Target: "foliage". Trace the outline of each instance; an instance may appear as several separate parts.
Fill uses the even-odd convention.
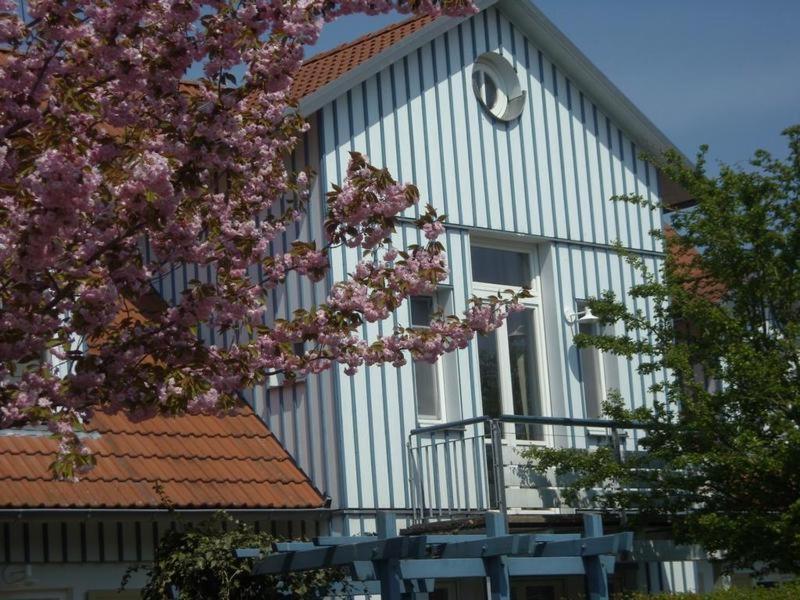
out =
[[[271,554],[273,542],[278,541],[268,533],[255,531],[251,525],[237,520],[221,511],[207,520],[197,523],[183,523],[181,527],[168,530],[158,543],[154,563],[130,568],[123,581],[123,589],[134,571],[145,570],[148,581],[141,595],[146,600],[161,600],[172,597],[173,589],[179,591],[179,600],[241,600],[271,598],[322,598],[333,583],[340,582],[345,576],[340,570],[324,570],[295,573],[280,577],[254,575],[252,571],[256,558],[241,559],[234,556],[237,548],[259,548],[264,555]]]
[[[640,258],[628,252],[626,259],[640,273],[643,283],[632,287],[630,303],[606,293],[588,304],[604,324],[616,324],[616,335],[576,336],[576,345],[592,345],[625,357],[641,356],[640,374],[658,382],[651,388],[657,400],[653,408],[627,409],[618,393],[605,406],[608,416],[625,421],[639,421],[647,436],[640,442],[647,455],[628,454],[623,468],[611,453],[532,449],[527,455],[537,469],[555,468],[560,474],[577,473],[578,478],[567,497],[575,503],[583,490],[594,489],[607,509],[625,509],[644,518],[654,515],[670,517],[679,540],[698,543],[735,564],[797,572],[800,567],[800,354],[800,126],[787,129],[789,158],[782,160],[758,150],[748,171],[724,166],[717,178],[706,175],[703,149],[694,168],[687,167],[675,153],[658,164],[665,174],[687,190],[697,206],[675,213],[672,230],[662,235],[669,251],[659,273],[648,272]],[[647,300],[652,304],[652,318],[640,308]],[[621,200],[643,202],[640,198],[628,197]]]
[[[430,329],[398,329],[368,340],[364,323],[384,320],[412,294],[429,293],[447,276],[444,248],[437,240],[445,220],[431,209],[416,212],[426,244],[397,249],[390,245],[399,214],[419,203],[419,193],[354,152],[344,180],[328,194],[326,222],[317,239],[295,241],[285,253],[272,253],[273,241],[306,216],[314,174],[287,167],[308,126],[296,109],[290,86],[302,63],[303,48],[316,40],[323,22],[353,12],[411,11],[463,15],[476,10],[469,0],[182,0],[111,2],[107,0],[41,0],[29,3],[25,22],[13,0],[0,0],[0,285],[0,428],[46,423],[61,440],[61,459],[53,465],[58,476],[71,476],[94,461],[74,434],[95,410],[125,410],[140,420],[158,413],[223,412],[235,405],[236,393],[282,371],[288,378],[342,366],[347,373],[373,363],[405,364],[408,355],[428,360],[467,344],[474,333],[494,329],[516,298],[472,302],[464,317],[439,317]],[[362,259],[345,281],[336,283],[325,300],[284,320],[272,319],[267,309],[292,272],[315,283],[328,277],[330,250],[344,246],[357,248]],[[173,307],[155,296],[153,284],[170,277],[176,264],[184,263],[209,274],[209,281],[193,280]],[[201,329],[212,330],[225,345],[204,344]],[[202,66],[203,76],[189,84],[184,80],[193,64]]]
[[[617,600],[746,600],[794,600],[800,596],[800,583],[795,582],[771,587],[735,587],[725,590],[720,589],[709,593],[701,594],[688,593],[668,594],[660,594],[652,595],[641,593],[624,594],[613,597]]]

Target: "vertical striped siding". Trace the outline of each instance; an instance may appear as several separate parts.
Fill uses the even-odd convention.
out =
[[[336,389],[333,374],[329,372],[316,375],[309,375],[305,381],[291,385],[276,387],[260,386],[254,393],[256,411],[262,418],[318,488],[333,498],[335,507],[340,499],[339,475],[340,453],[336,437]],[[312,128],[305,140],[296,151],[292,166],[297,169],[307,165],[317,170],[307,213],[302,221],[290,227],[273,245],[273,253],[285,252],[294,240],[315,240],[319,246],[324,244],[323,224],[324,196],[329,184],[329,175],[321,166],[319,158],[320,142],[326,138],[316,119],[311,119]],[[291,318],[294,311],[303,308],[308,309],[325,301],[329,285],[327,281],[312,283],[306,278],[292,272],[287,278],[286,285],[275,288],[271,318]]]
[[[161,536],[170,526],[169,518],[162,515],[139,520],[132,518],[93,518],[85,520],[74,519],[59,521],[55,520],[31,519],[0,521],[0,563],[8,564],[109,563],[153,561],[156,546]],[[320,521],[288,516],[269,519],[250,516],[238,517],[252,526],[257,530],[271,531],[280,536],[308,538],[327,533],[328,524]],[[205,517],[183,515],[184,520],[196,521]]]
[[[647,233],[658,224],[647,208],[608,201],[614,194],[637,193],[654,202],[658,197],[654,167],[638,158],[635,145],[572,81],[494,7],[480,13],[379,72],[323,108],[324,141],[320,155],[330,179],[340,183],[351,149],[367,153],[375,165],[387,167],[400,181],[414,181],[420,189],[422,206],[429,201],[453,223],[482,230],[511,232],[551,239],[549,264],[552,289],[543,290],[543,308],[559,315],[555,323],[547,322],[545,346],[551,383],[551,413],[579,417],[586,413],[572,331],[559,316],[564,307],[610,288],[632,308],[638,307],[625,293],[638,275],[608,247],[618,239],[628,248],[660,251]],[[347,507],[408,507],[407,485],[408,468],[404,445],[408,431],[416,425],[412,369],[368,368],[351,378],[338,373],[341,403],[339,436],[344,464],[340,486],[348,490]],[[499,123],[489,118],[471,95],[471,64],[485,51],[499,51],[515,66],[527,95],[527,108],[516,123]],[[468,232],[448,228],[447,244],[456,312],[463,311],[471,285]],[[474,346],[457,354],[455,363],[462,389],[457,390],[463,419],[481,412],[477,354]],[[652,382],[636,375],[638,361],[617,361],[621,393],[634,407],[646,402]],[[332,280],[343,279],[360,258],[355,250],[343,250],[332,263]],[[364,334],[371,340],[408,317],[400,310],[390,323],[364,326]],[[418,241],[412,227],[398,233],[401,246]],[[346,523],[342,526],[352,529],[363,526],[363,518],[357,525]],[[656,257],[647,259],[655,269]]]
[[[575,308],[575,299],[596,297],[606,290],[612,290],[619,299],[623,299],[629,310],[641,309],[646,314],[652,315],[652,303],[630,298],[626,291],[632,285],[643,283],[641,276],[613,251],[595,249],[563,243],[554,243],[551,250],[555,269],[554,277],[559,283],[556,289],[543,292],[555,294],[554,306]],[[579,371],[577,349],[571,341],[576,329],[564,321],[559,313],[557,324],[561,331],[556,341],[548,338],[548,360],[564,366],[561,376],[563,399],[551,398],[552,402],[564,401],[567,416],[580,417],[585,416],[585,401]],[[630,361],[622,357],[616,357],[616,365],[619,375],[620,391],[632,408],[652,403],[653,398],[649,388],[656,379],[639,376],[635,369],[642,363],[642,358],[637,356]],[[649,270],[658,269],[658,257],[652,256],[644,259]],[[623,333],[618,327],[617,334]]]
[[[634,249],[660,250],[647,233],[658,224],[649,209],[607,201],[614,194],[638,193],[652,201],[658,198],[655,169],[637,157],[635,144],[572,81],[498,11],[492,7],[393,64],[323,108],[293,162],[320,166],[308,217],[274,242],[272,252],[283,252],[294,239],[322,239],[324,194],[331,182],[341,182],[351,148],[368,154],[374,164],[387,167],[401,181],[414,181],[421,191],[421,206],[430,202],[453,223],[480,229],[520,233],[553,240],[547,261],[552,288],[544,290],[543,308],[558,315],[575,301],[611,288],[622,298],[637,274],[606,246],[617,240]],[[313,377],[292,387],[253,390],[248,396],[254,407],[320,489],[334,496],[334,506],[402,508],[408,506],[406,440],[408,431],[417,425],[412,370],[384,366],[361,370],[354,378],[337,371]],[[509,124],[495,122],[486,115],[472,96],[470,66],[485,51],[499,51],[515,66],[527,95],[527,106],[519,120]],[[585,412],[571,332],[559,318],[546,324],[546,348],[550,378],[552,413],[578,417]],[[293,274],[273,298],[270,318],[289,317],[293,310],[323,301],[331,282],[344,278],[361,256],[349,248],[333,255],[329,280],[315,286]],[[447,240],[455,313],[463,311],[471,284],[468,234],[460,229],[448,229]],[[481,413],[477,355],[474,346],[456,355],[460,418]],[[156,283],[164,297],[175,302],[190,279],[213,280],[213,270],[189,266],[172,269]],[[647,383],[635,373],[636,362],[619,361],[621,393],[635,407],[647,398]],[[364,326],[364,334],[371,340],[408,320],[402,310],[388,322]],[[418,241],[412,227],[398,232],[398,246]],[[210,343],[229,343],[205,329],[202,336]],[[343,521],[345,533],[363,526]]]
[[[341,129],[340,142],[365,153],[369,136],[371,158],[401,179],[418,183],[424,203],[430,202],[454,224],[560,239],[609,245],[618,239],[633,249],[657,250],[648,233],[657,223],[652,212],[641,206],[613,204],[607,200],[614,194],[636,193],[655,201],[658,193],[654,168],[637,157],[638,147],[606,117],[599,107],[509,22],[502,13],[491,7],[391,65],[322,109],[326,119],[335,119]],[[500,52],[516,67],[529,101],[519,121],[501,124],[487,116],[472,95],[470,75],[473,61],[486,50]],[[327,138],[323,154],[337,151],[332,135]]]
[[[276,387],[261,386],[243,392],[244,397],[280,440],[319,489],[335,498],[340,498],[338,475],[340,450],[337,446],[335,413],[336,407],[336,392],[333,373],[308,376],[306,381],[292,386]],[[271,323],[277,318],[291,318],[292,313],[299,308],[308,308],[324,301],[327,295],[329,282],[312,283],[306,278],[290,272],[285,284],[274,289],[269,298],[264,323]],[[323,225],[324,196],[330,182],[323,170],[318,173],[313,186],[307,213],[302,221],[292,224],[270,244],[270,253],[277,254],[288,251],[294,240],[316,240],[319,246],[324,244]],[[154,286],[168,302],[176,304],[191,280],[214,283],[216,277],[213,267],[173,264],[166,267],[160,277],[154,279]],[[297,149],[290,162],[293,170],[308,166],[319,170],[320,142],[325,139],[316,120],[312,118],[311,129]],[[204,324],[199,329],[199,334],[206,343],[224,346],[233,342],[233,336],[220,334]],[[262,274],[260,267],[255,266],[250,268],[250,276],[257,280]],[[149,256],[149,248],[145,246],[145,253]]]

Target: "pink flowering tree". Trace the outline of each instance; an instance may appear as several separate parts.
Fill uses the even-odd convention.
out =
[[[341,363],[350,375],[363,366],[385,363],[402,366],[410,356],[434,362],[442,353],[465,347],[476,332],[491,332],[518,303],[513,295],[486,301],[474,299],[463,316],[440,316],[426,330],[399,328],[377,339],[365,339],[363,323],[384,320],[412,294],[430,293],[446,276],[445,253],[438,240],[445,220],[430,207],[417,222],[428,242],[399,251],[389,243],[399,214],[419,201],[418,191],[354,153],[344,182],[327,194],[326,239],[297,241],[286,254],[270,255],[270,242],[305,214],[310,173],[287,169],[287,159],[307,129],[289,89],[301,64],[304,46],[315,42],[323,22],[351,12],[377,13],[392,10],[467,14],[475,10],[470,0],[32,0],[23,14],[14,1],[0,0],[0,357],[0,427],[46,425],[62,440],[54,471],[65,478],[94,463],[76,435],[95,409],[128,411],[133,418],[187,412],[223,412],[235,406],[237,391],[262,382],[271,373],[318,373]],[[315,282],[327,276],[329,251],[340,245],[362,248],[363,259],[346,280],[334,284],[326,301],[287,320],[264,324],[268,299],[293,271]],[[153,283],[168,272],[171,263],[191,263],[213,268],[215,282],[191,285],[175,305],[153,301]],[[204,344],[196,333],[201,323],[238,341],[222,346]],[[204,75],[190,84],[185,79],[192,65],[201,65]],[[261,265],[262,278],[250,277],[254,265]],[[300,340],[308,350],[294,353]]]

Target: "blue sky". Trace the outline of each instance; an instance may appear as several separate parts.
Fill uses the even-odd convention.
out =
[[[700,143],[710,144],[710,161],[745,164],[756,148],[764,148],[784,156],[786,146],[779,131],[800,121],[800,0],[538,0],[534,1],[578,47],[685,153],[693,157]],[[351,16],[326,26],[319,44],[311,52],[327,49],[402,18],[394,14],[375,17]]]

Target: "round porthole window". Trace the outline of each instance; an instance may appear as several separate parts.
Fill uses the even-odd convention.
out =
[[[521,88],[516,72],[510,63],[499,54],[492,52],[487,52],[478,57],[473,67],[472,74],[473,91],[481,104],[494,118],[504,121],[512,121],[520,116],[524,108],[526,94]]]

